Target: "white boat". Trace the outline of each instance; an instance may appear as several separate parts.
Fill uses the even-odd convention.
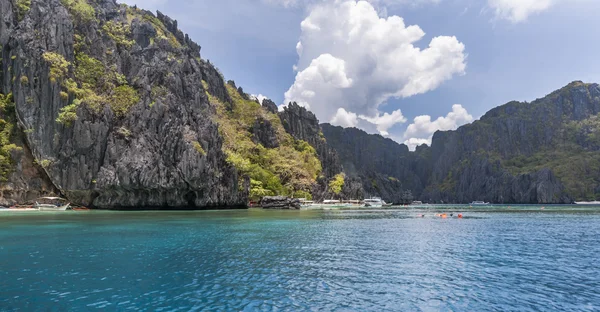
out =
[[[300,201],[301,209],[308,209],[314,207],[315,205],[313,201],[304,199],[305,198],[301,198]]]
[[[48,204],[44,203],[40,204],[40,203],[36,201],[35,205],[32,207],[41,211],[65,211],[69,209],[70,207],[70,203],[67,203],[63,205],[57,204]],[[52,202],[64,202],[65,200],[61,198],[57,197],[41,197],[40,200]]]
[[[470,204],[472,206],[483,206],[490,205],[490,203],[489,202],[479,201],[475,201]]]
[[[371,197],[373,198],[365,199],[364,199],[363,203],[363,207],[370,208],[379,208],[383,207],[385,203],[381,198],[377,197]]]
[[[588,201],[586,202],[583,201],[579,202],[575,202],[575,204],[580,205],[600,205],[600,201]]]
[[[423,205],[423,202],[421,201],[414,201],[410,204],[413,205]]]
[[[349,207],[351,205],[342,202],[341,200],[324,200],[322,204],[320,204],[321,207],[326,210],[330,209],[343,208]]]

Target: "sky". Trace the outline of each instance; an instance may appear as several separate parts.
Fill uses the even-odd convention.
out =
[[[152,11],[158,10],[177,20],[180,28],[202,47],[201,54],[223,72],[227,80],[233,80],[247,92],[260,98],[267,97],[283,107],[292,100],[308,108],[322,121],[345,127],[356,127],[406,144],[412,149],[421,144],[429,144],[436,130],[451,130],[480,118],[488,110],[513,100],[530,101],[540,98],[573,81],[600,82],[600,40],[596,39],[600,21],[596,16],[600,9],[600,1],[595,0],[237,0],[119,0]]]

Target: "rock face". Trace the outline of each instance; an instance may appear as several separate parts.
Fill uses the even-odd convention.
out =
[[[354,187],[350,194],[361,194],[365,197],[378,196],[389,202],[400,203],[405,203],[404,192],[408,190],[416,194],[420,194],[426,186],[430,170],[427,164],[430,149],[426,147],[420,148],[417,153],[410,152],[407,146],[398,144],[391,140],[378,135],[370,135],[363,131],[355,128],[345,128],[332,126],[328,124],[322,124],[321,126],[328,143],[337,151],[345,172],[348,177],[347,181],[354,181]],[[344,192],[348,187],[344,185]]]
[[[276,130],[272,124],[269,120],[262,118],[256,119],[256,120],[252,129],[253,137],[253,142],[262,144],[265,148],[275,148],[279,146]]]
[[[218,70],[200,56],[200,46],[178,29],[177,22],[159,12],[155,15],[150,12],[117,4],[115,0],[79,1],[41,0],[3,0],[0,6],[0,205],[9,205],[52,194],[66,196],[71,202],[97,208],[172,208],[245,207],[251,190],[260,194],[278,194],[266,188],[276,186],[282,189],[287,182],[260,167],[268,165],[291,170],[301,177],[303,194],[312,187],[313,199],[381,196],[384,200],[398,203],[418,199],[430,202],[465,202],[480,200],[508,203],[569,203],[572,199],[589,200],[600,199],[600,88],[597,84],[574,83],[532,103],[512,102],[492,110],[478,121],[453,131],[435,133],[431,147],[421,146],[413,153],[405,146],[376,135],[369,135],[359,130],[320,125],[314,114],[293,102],[280,113],[272,101],[265,99],[260,107],[231,80],[227,86]],[[234,132],[223,138],[224,123],[217,124],[215,116],[234,116],[245,122],[241,130],[245,142],[265,149],[280,147],[287,153],[277,155],[305,165],[305,173],[285,162],[265,162],[264,156],[243,170],[254,149],[247,149],[245,154],[235,153]],[[342,172],[346,175],[341,193],[332,194],[328,183]],[[295,202],[272,199],[265,205],[297,206]],[[251,101],[246,110],[240,110],[239,101]],[[263,182],[247,177],[249,173],[264,177]],[[316,151],[318,162],[312,150],[299,140],[308,142]]]
[[[315,115],[311,112],[295,103],[290,103],[283,111],[278,114],[286,131],[291,134],[294,138],[305,141],[315,148],[323,167],[325,177],[329,178],[341,172],[342,168],[339,162],[337,153],[327,142],[320,127],[319,122]]]
[[[299,199],[292,199],[288,197],[280,196],[267,196],[262,199],[260,203],[261,207],[265,209],[300,209],[301,207]]]
[[[268,99],[264,99],[262,103],[262,106],[266,108],[269,112],[276,114],[278,113],[278,108],[277,106],[272,100]]]
[[[14,170],[10,175],[7,182],[1,184],[0,189],[0,206],[8,207],[16,204],[29,203],[40,197],[56,194],[57,190],[47,176],[43,172],[43,168],[35,164],[27,145],[21,141],[16,143],[22,150],[13,151],[11,157],[16,160]]]
[[[329,192],[327,183],[337,174],[341,173],[343,170],[336,151],[326,140],[318,121],[315,115],[311,112],[295,103],[291,103],[281,112],[279,112],[279,116],[286,131],[291,134],[294,138],[305,141],[315,148],[323,169],[322,175],[313,189],[312,194],[314,200],[321,200],[336,197],[336,195]],[[362,189],[356,190],[356,183],[352,188],[349,183],[347,190],[351,190],[346,196],[362,194]],[[359,197],[350,197],[354,199]]]
[[[210,92],[224,102],[229,101],[222,78],[214,67],[200,58],[200,48],[178,29],[176,22],[161,14],[156,17],[149,12],[121,6],[112,0],[92,2],[94,17],[84,21],[86,15],[72,8],[65,8],[59,0],[32,0],[30,8],[20,20],[13,0],[0,3],[0,44],[2,48],[2,77],[1,94],[13,94],[20,128],[24,130],[26,144],[30,149],[30,158],[20,165],[25,169],[34,161],[44,166],[40,174],[34,173],[34,185],[16,187],[6,199],[23,201],[25,193],[50,187],[40,181],[51,181],[54,188],[74,202],[100,208],[160,207],[165,208],[243,206],[247,203],[247,185],[238,185],[238,172],[227,163],[217,125],[210,119],[214,109],[208,102],[204,86],[210,87]],[[68,126],[55,121],[63,109],[73,102],[75,95],[65,92],[68,78],[77,76],[81,63],[75,56],[83,54],[100,61],[102,65],[121,76],[121,82],[132,87],[140,97],[123,115],[108,106],[92,109],[84,103],[76,108],[77,119]],[[51,77],[51,63],[43,58],[46,52],[56,53],[70,63],[64,78]],[[108,22],[129,27],[134,42],[119,41],[119,31],[108,31]],[[205,152],[199,153],[198,144]]]
[[[407,147],[376,135],[369,135],[357,129],[344,129],[327,125],[322,126],[327,142],[337,150],[346,173],[359,179],[367,193],[382,196],[386,200],[396,201],[406,190],[410,190],[414,198],[427,202],[466,203],[476,200],[482,200],[498,203],[571,203],[575,200],[595,200],[600,198],[600,153],[600,93],[600,85],[574,82],[567,86],[531,103],[512,102],[494,109],[477,121],[453,131],[438,132],[434,135],[431,147],[421,146],[414,152],[409,152]]]

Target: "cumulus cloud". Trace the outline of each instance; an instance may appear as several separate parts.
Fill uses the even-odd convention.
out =
[[[301,24],[301,36],[296,48],[299,57],[295,81],[285,94],[285,104],[294,101],[301,105],[309,108],[323,121],[327,121],[340,125],[345,124],[356,125],[360,119],[375,125],[381,134],[386,134],[392,126],[406,121],[400,110],[390,114],[381,112],[378,108],[390,98],[403,98],[431,91],[454,76],[464,74],[466,66],[465,46],[454,37],[446,36],[434,37],[426,48],[422,49],[414,45],[426,35],[418,25],[407,26],[400,16],[381,17],[372,4],[366,1],[337,0],[325,2],[312,6],[308,15]]]
[[[382,115],[380,115],[373,117],[364,116],[364,115],[359,116],[360,119],[367,121],[376,126],[377,129],[381,135],[385,136],[389,136],[388,130],[396,124],[401,123],[405,123],[407,120],[402,113],[401,110],[396,110],[390,114],[386,112]]]
[[[525,21],[530,15],[541,12],[549,8],[559,0],[488,0],[488,5],[494,10],[497,17],[507,19],[515,23]]]
[[[262,104],[264,99],[268,99],[269,98],[261,94],[256,95],[252,94],[251,93],[250,98],[254,100],[258,100],[259,103]]]
[[[440,117],[433,121],[429,115],[424,115],[414,118],[413,123],[409,125],[404,135],[405,143],[413,151],[418,145],[425,144],[430,145],[434,133],[439,130],[444,131],[457,129],[460,126],[473,121],[473,116],[468,113],[466,109],[459,104],[454,104],[451,111],[444,117]]]
[[[349,112],[348,112],[343,108],[338,108],[337,112],[331,120],[331,124],[338,126],[347,127],[356,127],[358,123],[358,118],[357,114]]]

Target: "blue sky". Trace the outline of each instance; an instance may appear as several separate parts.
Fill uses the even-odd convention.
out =
[[[324,122],[361,128],[371,133],[379,133],[412,146],[428,142],[435,130],[450,130],[478,118],[490,109],[512,100],[530,101],[543,96],[573,81],[600,82],[600,42],[596,39],[600,21],[595,15],[600,11],[600,0],[374,0],[367,2],[341,0],[122,0],[148,10],[158,10],[178,20],[180,28],[202,46],[202,56],[218,66],[227,79],[232,79],[248,93],[265,95],[281,105],[286,100],[295,100],[309,107]],[[296,49],[300,40],[302,48]]]

